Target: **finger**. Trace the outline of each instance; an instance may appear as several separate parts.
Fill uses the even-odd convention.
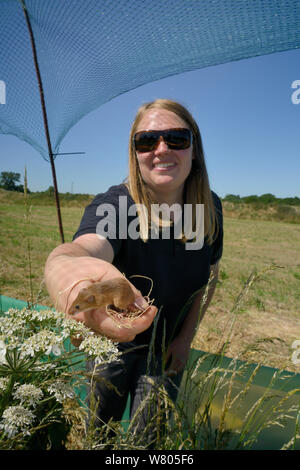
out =
[[[149,307],[149,305],[145,298],[145,297],[141,292],[141,291],[136,288],[130,281],[128,281],[130,284],[133,291],[135,295],[135,306],[144,310],[145,309]]]
[[[135,338],[136,335],[141,333],[149,328],[153,321],[157,313],[157,308],[152,306],[142,315],[132,319],[129,325],[125,318],[125,326],[122,326],[122,323],[118,321],[118,326],[114,322],[113,325],[114,328],[117,332],[117,337],[120,338],[122,342],[131,341]],[[127,339],[130,337],[132,339]]]
[[[149,328],[155,317],[158,311],[156,307],[151,306],[143,315],[134,319],[129,328],[126,321],[127,326],[123,326],[119,321],[118,323],[107,315],[106,311],[102,309],[92,309],[86,312],[81,312],[77,314],[75,320],[82,321],[89,328],[93,330],[96,334],[112,338],[117,342],[128,342],[133,341],[136,335]]]
[[[143,299],[143,296],[140,290],[138,290],[126,277],[126,279],[130,285],[132,289],[132,290],[134,293],[136,298],[142,297]]]
[[[148,302],[145,299],[140,293],[135,299],[135,306],[143,310],[147,309],[149,306]]]
[[[141,326],[145,324],[146,325],[147,323],[150,327],[150,325],[153,321],[158,311],[157,307],[153,306],[150,306],[145,312],[144,314],[139,317],[137,317],[135,321],[138,322]]]

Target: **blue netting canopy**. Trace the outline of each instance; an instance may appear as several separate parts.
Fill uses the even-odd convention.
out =
[[[172,75],[213,65],[300,47],[300,0],[25,0],[35,42],[38,63],[43,87],[49,130],[53,153],[58,152],[59,145],[69,129],[85,115],[116,96],[146,83]],[[0,81],[6,85],[6,105],[0,104],[0,132],[15,135],[32,145],[48,161],[49,155],[45,132],[39,87],[33,57],[33,50],[21,0],[0,0]]]

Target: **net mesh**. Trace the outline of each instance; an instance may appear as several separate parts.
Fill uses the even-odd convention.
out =
[[[236,60],[300,47],[300,0],[69,0],[25,0],[33,30],[43,85],[53,152],[57,154],[60,143],[70,128],[88,113],[114,97],[146,83],[179,73]],[[20,1],[16,0],[0,0],[0,80],[6,84],[6,104],[0,104],[0,132],[15,135],[31,144],[48,161],[48,152],[38,86],[28,31]]]

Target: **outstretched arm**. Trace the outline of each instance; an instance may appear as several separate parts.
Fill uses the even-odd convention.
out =
[[[71,243],[67,243],[60,245],[51,252],[47,260],[45,268],[45,280],[48,291],[56,309],[63,312],[68,313],[68,308],[76,297],[81,289],[90,285],[94,280],[102,281],[124,276],[118,269],[112,265],[113,257],[113,250],[111,244],[105,238],[101,239],[95,234],[88,234],[79,237]],[[87,312],[81,312],[76,315],[76,320],[83,322],[97,334],[106,336],[118,342],[125,342],[132,341],[136,335],[147,329],[152,323],[157,312],[156,308],[152,306],[141,316],[132,321],[131,327],[122,327],[107,316],[105,309],[94,309]],[[136,295],[135,302],[143,307],[147,305],[140,292],[132,285],[132,288]]]

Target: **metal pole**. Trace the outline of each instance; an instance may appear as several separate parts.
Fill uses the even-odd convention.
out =
[[[43,117],[45,131],[48,148],[49,155],[52,173],[53,182],[54,190],[57,212],[60,234],[62,243],[64,243],[64,236],[62,222],[60,207],[59,196],[57,186],[56,172],[54,162],[49,130],[47,115],[42,82],[41,76],[39,68],[36,49],[34,37],[30,21],[26,7],[25,0],[20,0],[25,17],[29,33],[32,49],[35,68],[37,76],[38,83],[40,95]]]

